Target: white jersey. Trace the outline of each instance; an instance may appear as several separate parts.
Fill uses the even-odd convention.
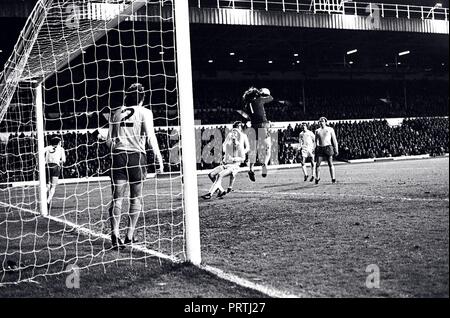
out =
[[[249,149],[249,143],[247,135],[237,129],[233,129],[227,136],[225,141],[223,145],[223,149],[225,153],[223,162],[226,164],[241,163],[245,161],[245,156]]]
[[[122,150],[126,151],[146,153],[146,137],[153,133],[153,114],[150,110],[140,106],[127,107],[123,106],[113,114],[110,124],[108,138],[113,141],[113,150]]]
[[[316,133],[317,139],[317,146],[335,146],[337,149],[337,142],[335,132],[333,128],[328,126],[324,127],[326,128],[318,128],[315,133]]]
[[[64,148],[60,146],[48,146],[44,148],[45,158],[46,165],[47,164],[56,164],[59,166],[66,161],[66,158]]]
[[[315,147],[315,137],[314,133],[308,130],[305,132],[302,131],[299,136],[300,147],[303,149],[308,150],[313,150]]]

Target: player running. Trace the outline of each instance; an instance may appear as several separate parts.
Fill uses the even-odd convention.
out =
[[[65,151],[61,144],[61,139],[58,137],[54,137],[51,141],[50,145],[44,148],[44,152],[46,167],[47,193],[47,204],[48,210],[50,209],[52,200],[57,186],[60,175],[61,169],[66,160]]]
[[[252,128],[256,131],[256,142],[257,146],[256,149],[262,148],[263,159],[262,172],[262,177],[267,177],[267,166],[270,160],[271,152],[271,139],[269,131],[270,125],[266,115],[265,105],[273,101],[274,100],[271,95],[270,90],[266,88],[258,89],[254,87],[251,87],[244,93],[243,98],[245,106],[245,112],[241,112],[242,116],[250,118]],[[256,158],[250,158],[249,170],[248,175],[251,181],[255,182],[254,163],[255,165]],[[262,145],[258,140],[262,137]]]
[[[249,143],[247,135],[242,130],[243,123],[239,122],[235,122],[231,131],[227,136],[223,144],[223,148],[224,156],[222,164],[211,171],[208,176],[214,182],[209,191],[209,192],[201,197],[206,200],[211,199],[213,194],[217,191],[219,191],[218,196],[220,198],[233,191],[233,186],[241,163],[245,161],[245,157],[249,149]],[[222,179],[230,175],[230,180],[228,189],[225,191],[222,186]]]
[[[162,157],[154,130],[153,121],[153,115],[152,111],[143,107],[145,95],[144,89],[141,84],[137,83],[130,86],[126,93],[124,104],[126,104],[114,112],[110,122],[107,141],[111,148],[112,165],[111,170],[112,193],[113,199],[109,212],[110,216],[112,233],[111,234],[111,240],[113,248],[124,248],[124,244],[128,245],[136,242],[134,235],[135,229],[142,207],[142,194],[143,182],[146,178],[147,170],[146,141],[150,145],[159,165],[156,172],[161,173],[164,169]],[[120,238],[119,227],[121,216],[123,202],[126,190],[128,184],[130,189],[129,221],[124,242],[123,244]]]
[[[311,175],[310,182],[313,182],[315,178],[315,171],[316,167],[315,162],[315,147],[316,142],[314,133],[309,130],[306,123],[302,123],[302,130],[299,135],[299,140],[301,152],[302,159],[301,163],[304,176],[304,181],[307,181],[309,177],[307,173],[306,167],[305,165],[308,158],[310,158],[311,162]]]
[[[339,155],[338,148],[338,144],[335,132],[333,128],[326,125],[328,121],[324,116],[319,119],[320,128],[317,129],[315,133],[316,147],[316,158],[317,162],[316,169],[316,184],[318,184],[320,180],[320,166],[323,159],[327,160],[332,181],[332,183],[336,183],[335,168],[333,162],[333,157]]]

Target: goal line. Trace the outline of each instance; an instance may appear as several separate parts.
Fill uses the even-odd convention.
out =
[[[217,277],[233,284],[259,292],[271,298],[300,298],[305,296],[303,295],[297,295],[260,284],[256,283],[223,270],[222,269],[204,264],[194,264],[190,263],[194,266],[205,272],[209,273]],[[74,231],[86,236],[98,238],[107,241],[111,241],[110,235],[103,234],[70,221],[49,215],[44,216],[40,213],[33,210],[11,204],[8,204],[0,201],[0,207],[17,209],[18,210],[32,214],[39,218],[40,217],[69,227]],[[181,264],[184,262],[177,258],[159,252],[138,244],[133,244],[132,247],[133,250],[157,257],[161,259],[169,261],[175,264]],[[5,285],[10,283],[1,283]],[[10,284],[18,284],[14,282]],[[29,280],[31,283],[33,280]]]

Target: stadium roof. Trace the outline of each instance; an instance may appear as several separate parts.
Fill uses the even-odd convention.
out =
[[[448,36],[407,33],[365,32],[358,31],[328,30],[269,27],[257,27],[210,25],[191,25],[192,39],[193,61],[194,70],[250,70],[269,71],[273,69],[278,70],[314,70],[321,67],[338,68],[344,65],[344,53],[352,49],[358,49],[358,53],[351,56],[352,68],[381,68],[387,64],[395,64],[395,56],[399,51],[408,50],[412,53],[402,59],[403,65],[422,70],[448,71]],[[0,55],[0,71],[9,55],[11,50],[24,23],[23,19],[0,19],[0,36],[3,40]],[[375,2],[392,3],[400,2],[431,6],[437,1],[423,0],[410,0],[404,1],[389,0]],[[12,2],[18,0],[0,0],[0,7],[3,3]],[[439,2],[448,7],[448,0]],[[36,2],[36,0],[19,0],[22,2]],[[359,0],[359,2],[371,2],[366,0]],[[310,0],[300,0],[304,2],[310,2]],[[229,53],[236,53],[232,57]],[[298,58],[292,54],[299,54]],[[273,63],[269,64],[270,59]]]
[[[352,61],[355,69],[373,70],[395,65],[395,60],[405,67],[419,71],[431,70],[439,72],[448,72],[448,62],[449,46],[448,35],[439,35],[408,33],[388,32],[331,30],[325,29],[303,29],[293,28],[229,26],[191,25],[193,68],[199,70],[233,70],[256,71],[284,70],[314,71],[321,68],[342,69],[344,64]],[[397,56],[402,51],[411,51],[407,56]],[[355,53],[347,56],[347,52],[355,49],[359,50]]]

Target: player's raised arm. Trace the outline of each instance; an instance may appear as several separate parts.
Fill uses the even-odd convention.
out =
[[[266,104],[271,103],[274,99],[271,95],[271,94],[270,90],[266,88],[262,88],[260,91],[260,98],[264,100],[264,104]]]
[[[163,160],[160,150],[159,146],[154,129],[153,120],[153,115],[151,111],[147,110],[143,119],[143,126],[146,137],[149,144],[152,148],[152,150],[154,154],[157,159],[159,166],[158,172],[161,173],[164,171],[164,167]]]

